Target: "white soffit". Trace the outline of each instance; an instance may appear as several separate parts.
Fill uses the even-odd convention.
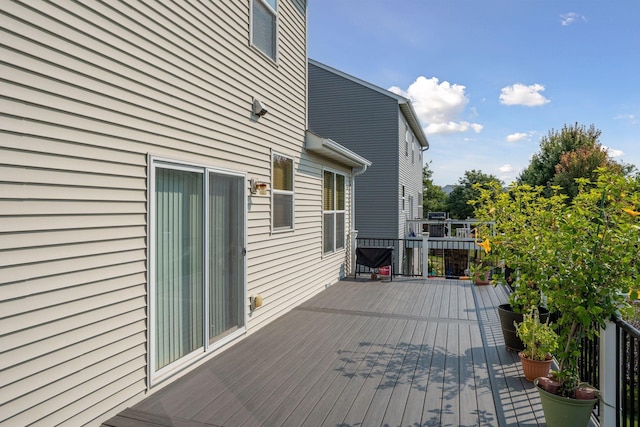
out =
[[[372,163],[368,160],[334,141],[330,139],[321,137],[307,130],[305,137],[305,146],[307,150],[321,155],[337,162],[338,163],[351,167],[369,167]]]

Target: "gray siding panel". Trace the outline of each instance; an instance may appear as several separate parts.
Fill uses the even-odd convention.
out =
[[[402,232],[399,228],[398,207],[399,184],[398,119],[398,101],[357,83],[339,76],[313,64],[309,64],[309,120],[311,130],[324,137],[330,138],[368,159],[373,163],[366,173],[356,178],[356,228],[360,237],[398,238]]]

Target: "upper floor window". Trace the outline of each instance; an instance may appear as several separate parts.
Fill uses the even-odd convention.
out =
[[[323,239],[324,253],[331,253],[345,248],[345,176],[340,174],[325,170],[323,180]]]
[[[416,145],[414,141],[412,144],[412,152],[411,156],[412,164],[416,163],[415,162],[415,147]]]
[[[252,44],[269,57],[275,61],[277,52],[277,0],[252,0],[252,33],[251,31]]]
[[[294,186],[293,173],[293,159],[285,156],[274,153],[272,159],[273,175],[272,194],[273,198],[272,203],[272,220],[274,230],[286,230],[293,229]]]
[[[412,139],[412,135],[410,130],[408,128],[405,133],[405,156],[408,157],[409,155],[409,144]]]

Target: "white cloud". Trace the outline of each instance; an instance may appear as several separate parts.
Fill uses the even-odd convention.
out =
[[[561,19],[561,22],[562,26],[568,26],[580,20],[587,23],[588,19],[584,16],[574,12],[570,12],[565,14],[560,15]]]
[[[500,100],[501,104],[510,105],[539,106],[550,102],[550,100],[544,97],[540,92],[544,91],[545,87],[540,84],[535,84],[527,86],[519,83],[509,86],[508,86],[501,89]]]
[[[520,141],[527,137],[529,135],[525,133],[518,132],[518,133],[511,134],[506,137],[507,142],[515,142]]]
[[[450,121],[445,123],[431,123],[427,125],[424,129],[426,133],[430,135],[437,134],[448,134],[466,132],[472,130],[477,133],[481,132],[484,126],[476,123],[471,123],[464,121],[458,122]]]
[[[614,118],[616,120],[626,120],[630,122],[632,124],[637,124],[637,119],[634,114],[621,114],[623,115],[619,115]]]
[[[479,133],[484,125],[458,120],[469,101],[465,94],[465,85],[451,84],[446,81],[440,82],[437,77],[427,78],[421,75],[405,91],[396,86],[389,88],[390,91],[410,99],[420,120],[425,126],[424,130],[428,134],[443,134],[473,131]],[[473,110],[471,114],[478,114]]]
[[[504,174],[507,173],[513,172],[515,170],[513,166],[510,164],[506,164],[504,165],[499,167],[498,170],[499,172]]]
[[[601,147],[606,151],[607,151],[608,155],[613,158],[620,157],[624,156],[624,152],[622,150],[614,149],[610,147],[604,146]]]

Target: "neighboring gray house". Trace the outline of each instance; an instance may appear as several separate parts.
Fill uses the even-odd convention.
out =
[[[407,230],[405,223],[407,219],[422,218],[422,183],[423,151],[429,148],[429,144],[410,101],[401,96],[313,60],[309,60],[309,124],[310,130],[339,142],[370,160],[373,164],[364,175],[356,177],[355,224],[359,237],[396,239],[405,237]]]
[[[0,426],[96,425],[139,401],[300,304],[349,273],[352,178],[371,163],[332,140],[307,132],[307,0],[91,2],[23,2],[3,0],[0,9],[0,46],[2,62],[0,132]],[[262,296],[263,307],[254,310],[257,295]]]

